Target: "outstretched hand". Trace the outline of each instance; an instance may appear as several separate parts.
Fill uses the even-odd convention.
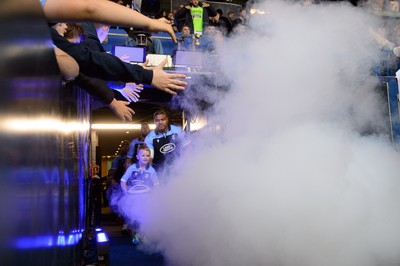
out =
[[[166,63],[167,63],[167,59],[164,59],[159,65],[153,68],[153,77],[151,85],[161,90],[170,94],[174,95],[178,94],[173,90],[183,90],[186,88],[184,87],[188,85],[186,82],[178,79],[185,79],[187,75],[179,74],[170,74],[164,71],[163,68]]]
[[[172,27],[171,21],[170,21],[165,18],[161,18],[157,19],[152,19],[150,25],[148,26],[148,30],[152,32],[160,32],[160,31],[168,33],[171,37],[174,43],[177,43],[177,40],[174,31]]]
[[[140,97],[139,93],[143,90],[143,85],[141,84],[137,85],[136,83],[126,83],[125,87],[122,89],[115,89],[117,90],[130,102],[136,102],[138,101]]]
[[[114,114],[124,122],[127,120],[130,121],[132,121],[132,115],[136,114],[135,113],[132,109],[128,107],[129,103],[130,102],[124,101],[119,101],[115,99],[113,99],[111,103],[108,105],[110,109],[114,112]]]

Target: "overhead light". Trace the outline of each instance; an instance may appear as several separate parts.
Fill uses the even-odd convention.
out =
[[[110,124],[100,123],[96,124],[97,123],[91,125],[92,130],[93,129],[100,130],[140,130],[141,128],[141,124]],[[151,130],[155,128],[155,124],[149,124]]]
[[[251,15],[256,14],[265,15],[263,14],[268,14],[270,13],[264,10],[255,8],[251,8],[250,11],[250,13]]]
[[[48,118],[44,117],[42,118],[38,118],[12,117],[14,118],[0,119],[0,128],[3,132],[14,133],[28,133],[30,134],[34,132],[36,133],[45,132],[56,132],[69,133],[79,131],[83,132],[89,130],[89,124],[75,121],[73,122],[62,121],[61,119],[53,118]]]

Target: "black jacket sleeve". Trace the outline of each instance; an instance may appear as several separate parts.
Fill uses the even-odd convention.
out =
[[[103,103],[109,105],[115,97],[115,95],[114,90],[110,89],[103,80],[88,77],[81,73],[75,78],[74,83],[94,97],[99,100]]]
[[[151,84],[153,77],[153,71],[145,69],[141,66],[124,62],[115,56],[104,52],[94,51],[87,47],[81,44],[70,43],[68,40],[61,36],[53,29],[51,29],[51,33],[54,44],[59,48],[68,54],[76,60],[80,68],[80,72],[88,76],[99,78],[105,80],[115,80],[127,82],[134,82],[138,84]]]
[[[180,19],[185,18],[186,14],[191,10],[189,10],[184,7],[183,8],[178,10],[175,15],[175,17],[176,19]]]

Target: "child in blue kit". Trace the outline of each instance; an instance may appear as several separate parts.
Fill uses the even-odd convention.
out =
[[[145,146],[139,146],[136,157],[138,160],[137,162],[129,166],[125,173],[121,179],[121,187],[126,195],[134,197],[132,200],[139,199],[140,195],[147,194],[156,186],[160,185],[157,174],[154,168],[149,164],[150,160],[150,151],[149,147]],[[133,225],[133,237],[132,244],[138,244],[140,240],[140,237],[138,233],[139,225],[137,221],[134,221],[132,227]]]

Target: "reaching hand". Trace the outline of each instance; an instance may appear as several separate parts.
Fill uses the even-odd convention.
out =
[[[110,109],[114,112],[114,114],[124,122],[127,120],[130,121],[132,121],[132,115],[136,113],[129,107],[128,108],[129,102],[123,101],[118,101],[115,99],[113,99],[111,103],[108,105]]]
[[[187,75],[179,74],[170,74],[166,72],[163,70],[163,66],[167,63],[167,59],[164,59],[159,65],[153,68],[153,77],[151,85],[152,85],[158,89],[159,89],[170,94],[174,95],[178,94],[172,90],[184,90],[184,87],[187,86],[187,83],[178,79],[185,79]]]
[[[172,27],[171,21],[170,21],[165,18],[161,18],[159,19],[152,19],[150,24],[148,28],[149,31],[154,32],[158,32],[162,31],[163,32],[167,32],[171,37],[174,43],[177,43],[177,40],[174,31]]]
[[[136,83],[126,83],[126,86],[122,89],[115,89],[117,90],[130,102],[137,102],[140,97],[139,93],[143,90],[143,85],[141,84],[137,85]]]

